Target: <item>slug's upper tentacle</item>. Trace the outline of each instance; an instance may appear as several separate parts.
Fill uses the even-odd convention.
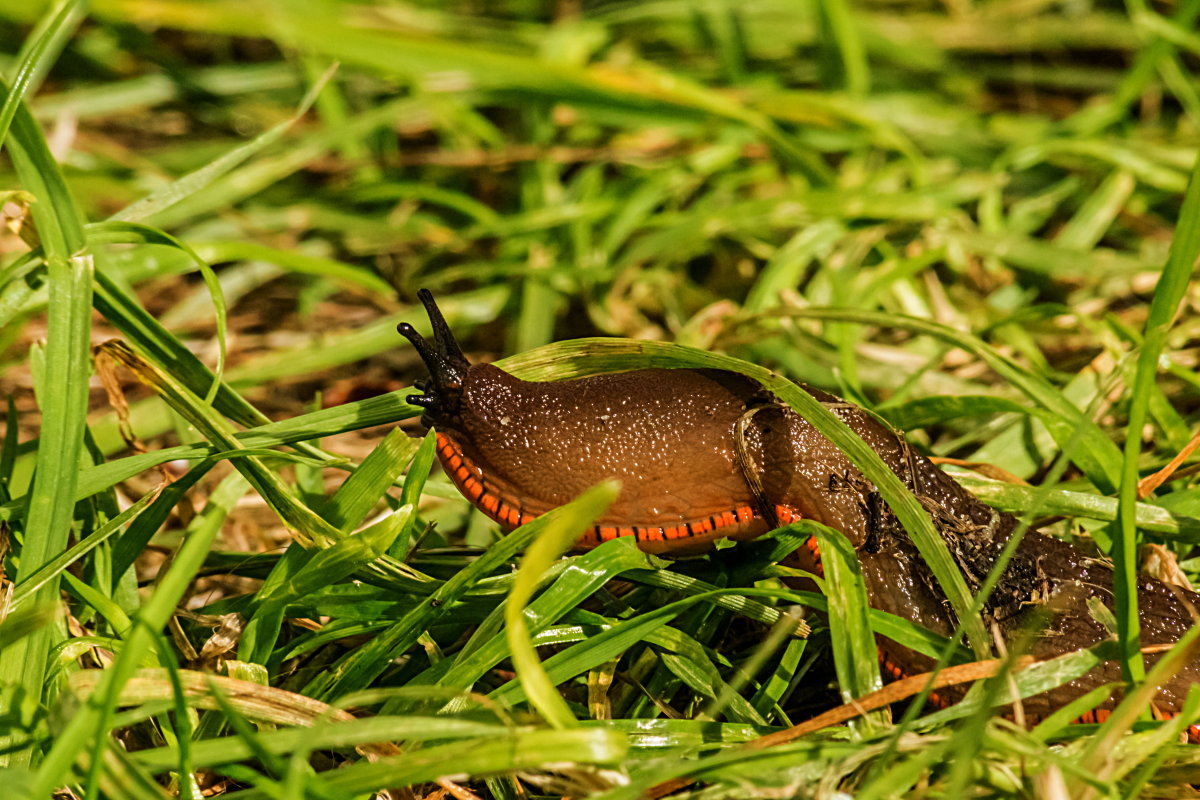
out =
[[[430,426],[458,416],[463,387],[470,365],[462,351],[429,290],[422,289],[418,291],[418,298],[425,308],[431,323],[433,334],[432,344],[418,333],[408,322],[401,322],[396,330],[413,345],[430,371],[430,381],[415,384],[424,394],[406,396],[407,402],[424,408],[423,422]]]

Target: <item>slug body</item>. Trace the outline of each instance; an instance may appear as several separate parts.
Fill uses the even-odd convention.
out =
[[[578,542],[584,548],[620,536],[631,536],[646,552],[683,555],[706,551],[717,538],[749,539],[796,519],[811,519],[842,531],[857,549],[870,605],[949,636],[956,619],[935,578],[878,492],[839,449],[751,378],[722,370],[650,369],[556,382],[523,382],[493,365],[469,365],[428,292],[419,294],[433,322],[434,341],[430,344],[405,323],[398,329],[421,353],[432,376],[409,401],[424,408],[423,423],[436,429],[439,460],[459,490],[487,515],[509,530],[571,500],[602,479],[619,479],[621,493],[602,518]],[[1106,563],[1056,539],[1028,531],[983,612],[1008,643],[1022,635],[1026,652],[1041,660],[1090,646],[1113,636],[1087,607],[1091,597],[1112,608],[1113,575]],[[870,414],[827,393],[803,387],[863,437],[928,510],[971,590],[977,591],[1018,523],[1015,518],[985,505]],[[1143,646],[1175,643],[1190,626],[1200,596],[1147,577],[1138,585]],[[1038,719],[1095,687],[1120,680],[1119,666],[1111,661],[1066,685],[1022,701],[1027,719]],[[879,636],[884,668],[893,678],[932,670],[933,660]],[[1200,681],[1200,664],[1194,660],[1161,689],[1153,707],[1164,717],[1178,713],[1190,684]],[[1119,697],[1099,706],[1091,720],[1103,719]],[[952,688],[940,692],[941,703],[957,700],[963,692]],[[817,568],[813,552],[801,551],[802,567]],[[1200,727],[1194,725],[1188,734],[1200,739]]]

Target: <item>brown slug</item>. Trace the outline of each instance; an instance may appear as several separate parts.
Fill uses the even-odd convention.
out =
[[[468,363],[427,289],[418,293],[434,327],[431,343],[404,322],[397,329],[418,350],[431,375],[407,401],[423,408],[422,423],[436,430],[439,460],[458,488],[476,506],[508,531],[569,500],[603,479],[619,479],[621,494],[578,544],[586,548],[620,536],[634,537],[645,552],[676,555],[703,552],[718,538],[750,539],[796,519],[811,519],[842,531],[856,548],[871,605],[948,636],[955,629],[955,616],[934,576],[878,492],[839,449],[754,380],[735,372],[707,369],[648,369],[555,382],[525,382],[492,365]],[[1062,541],[1032,531],[1026,533],[983,611],[1009,644],[1015,643],[1033,618],[1039,623],[1026,648],[1042,660],[1093,645],[1113,635],[1088,608],[1089,597],[1113,607],[1113,574],[1106,562]],[[977,591],[1017,524],[1017,519],[984,504],[869,413],[830,394],[804,386],[866,441],[927,509],[972,591]],[[1146,576],[1138,580],[1143,646],[1172,644],[1190,628],[1200,596]],[[1026,719],[1037,720],[1099,685],[1120,681],[1119,664],[1109,661],[1075,681],[1022,701]],[[893,678],[932,670],[933,659],[878,636],[883,666]],[[1194,659],[1161,688],[1153,708],[1163,719],[1179,712],[1190,685],[1200,680],[1200,664]],[[1088,715],[1088,721],[1102,720],[1119,699],[1119,692]],[[940,703],[959,700],[963,689],[942,691]],[[805,566],[814,567],[815,545],[800,555]],[[1192,725],[1188,736],[1200,740],[1200,726]],[[1161,654],[1146,655],[1151,665]]]

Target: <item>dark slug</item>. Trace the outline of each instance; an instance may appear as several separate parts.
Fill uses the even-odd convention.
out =
[[[749,539],[795,519],[811,519],[842,531],[856,547],[871,605],[948,636],[954,628],[954,614],[930,570],[872,485],[838,448],[752,379],[733,372],[699,369],[649,369],[556,382],[525,382],[492,365],[468,364],[428,290],[418,294],[431,319],[435,338],[429,343],[405,322],[398,331],[417,348],[431,375],[408,400],[424,409],[422,423],[436,429],[438,458],[464,496],[508,530],[568,501],[601,479],[620,479],[621,495],[578,543],[585,548],[619,536],[634,536],[643,550],[661,554],[702,553],[717,538]],[[1014,641],[1034,613],[1045,615],[1026,651],[1038,659],[1050,658],[1107,640],[1112,634],[1088,609],[1089,597],[1112,607],[1114,577],[1107,563],[1059,540],[1031,531],[1026,534],[983,612],[1007,641]],[[838,415],[873,448],[927,509],[970,587],[977,591],[1017,524],[1015,517],[988,507],[864,410],[814,388],[802,387]],[[1187,631],[1200,604],[1200,595],[1145,577],[1139,579],[1142,646],[1172,644]],[[1026,719],[1037,720],[1099,685],[1122,680],[1118,664],[1110,661],[1071,683],[1022,701]],[[1200,661],[1194,659],[1158,691],[1153,710],[1162,719],[1178,714],[1190,685],[1200,680]],[[879,646],[885,671],[896,677],[929,671],[933,660],[880,637]],[[1115,696],[1087,715],[1088,721],[1104,720],[1119,698]],[[939,702],[954,702],[962,691],[942,691]],[[1188,737],[1200,741],[1200,725],[1192,725]]]

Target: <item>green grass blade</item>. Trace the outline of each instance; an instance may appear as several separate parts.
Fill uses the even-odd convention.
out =
[[[1066,127],[1075,133],[1094,133],[1124,118],[1128,108],[1137,102],[1155,78],[1160,62],[1169,56],[1173,49],[1169,41],[1161,37],[1155,39],[1139,52],[1133,66],[1124,75],[1110,98],[1103,104],[1084,108],[1066,122]],[[1174,20],[1182,30],[1191,30],[1200,16],[1200,3],[1196,0],[1187,0],[1176,7]]]
[[[825,576],[825,593],[828,603],[828,616],[835,668],[843,701],[848,703],[881,687],[877,650],[868,612],[870,606],[854,547],[839,531],[808,521],[795,526],[798,532],[807,532],[818,537],[822,565]],[[853,726],[862,734],[868,734],[885,721],[880,713],[873,713],[854,722]]]
[[[273,578],[253,598],[253,608],[241,639],[238,656],[244,661],[266,664],[278,637],[287,605],[323,588],[336,584],[382,556],[408,522],[413,512],[412,506],[403,506],[365,530],[343,538],[327,547],[317,550],[306,558],[299,557],[307,554],[297,549],[289,550],[288,556],[295,556],[296,569],[271,573]],[[281,566],[292,566],[286,557]]]
[[[858,18],[845,0],[822,0],[818,5],[829,37],[837,50],[839,71],[844,80],[844,89],[852,96],[865,96],[870,90],[870,72],[863,42],[857,27]]]
[[[800,317],[832,320],[904,329],[934,337],[967,351],[977,357],[1051,415],[1044,418],[1055,440],[1104,494],[1114,491],[1118,483],[1120,458],[1118,449],[1096,423],[1085,415],[1045,380],[1014,363],[975,337],[930,321],[886,313],[846,309],[807,309],[788,313]]]
[[[557,684],[596,667],[622,655],[634,645],[643,641],[650,641],[658,631],[676,617],[701,603],[713,603],[722,596],[737,595],[768,597],[779,595],[779,590],[744,588],[731,588],[709,591],[672,602],[628,620],[622,620],[591,637],[547,659],[543,665],[550,680]],[[515,678],[488,695],[492,699],[512,706],[526,699],[522,686]]]
[[[158,497],[158,492],[149,492],[134,503],[66,551],[43,564],[39,569],[22,580],[14,587],[11,598],[11,609],[19,608],[42,587],[62,573],[66,568],[106,541],[138,516]]]
[[[11,87],[0,108],[0,148],[2,148],[12,122],[21,103],[41,82],[69,39],[86,15],[86,3],[81,0],[63,0],[35,28],[14,76],[9,81]]]
[[[258,261],[279,265],[291,272],[319,276],[333,280],[352,289],[361,290],[381,296],[394,294],[395,288],[376,275],[359,266],[328,258],[271,247],[253,242],[233,241],[207,241],[193,244],[193,250],[203,262],[210,263],[237,261]]]
[[[414,742],[494,737],[505,734],[508,729],[503,725],[448,717],[395,716],[328,722],[308,728],[287,728],[259,733],[255,738],[259,748],[282,756],[304,746],[326,749],[341,749],[384,741],[403,741]],[[194,743],[191,755],[196,766],[214,767],[247,759],[255,753],[243,737],[228,736],[217,739]],[[138,751],[134,756],[139,763],[152,770],[166,770],[173,766],[177,758],[173,748],[159,748]]]
[[[84,469],[80,474],[77,499],[82,499],[156,466],[174,460],[201,460],[209,458],[231,457],[245,450],[251,451],[281,446],[410,418],[420,413],[420,409],[406,404],[403,399],[409,389],[396,392],[271,423],[234,434],[234,438],[240,446],[228,449],[221,446],[204,443],[174,447],[131,456]],[[24,502],[18,499],[0,505],[0,521],[22,518]],[[325,460],[330,467],[345,462],[328,456]]]
[[[363,761],[345,768],[323,773],[321,786],[331,797],[344,797],[431,781],[447,775],[478,775],[557,768],[565,764],[615,765],[621,762],[627,751],[625,738],[616,732],[603,729],[579,729],[568,731],[514,731],[506,735],[430,747],[399,756],[382,758],[371,763]],[[229,800],[254,800],[268,796],[258,789],[228,793]]]
[[[1154,393],[1160,357],[1166,343],[1166,339],[1189,284],[1195,263],[1200,256],[1200,157],[1194,165],[1168,259],[1160,277],[1151,304],[1132,386],[1119,488],[1117,521],[1112,551],[1114,574],[1115,611],[1118,625],[1117,632],[1121,648],[1122,674],[1129,681],[1139,681],[1146,675],[1140,650],[1140,625],[1137,596],[1137,498],[1143,427],[1147,419],[1150,400]]]
[[[95,275],[95,304],[98,311],[123,334],[137,351],[177,378],[194,393],[204,397],[211,391],[216,377],[199,359],[168,331],[113,279],[106,275],[102,265]],[[239,394],[222,383],[213,399],[213,405],[217,410],[244,425],[257,425],[270,421]]]
[[[436,435],[428,431],[412,458],[402,488],[400,502],[417,508],[419,504],[436,455]],[[414,514],[409,524],[399,535],[389,550],[390,556],[405,562],[412,547],[418,517]]]
[[[371,452],[334,493],[319,511],[331,525],[348,534],[359,525],[401,473],[411,462],[419,447],[419,440],[414,440],[399,428],[394,428]]]
[[[16,109],[8,142],[9,153],[22,186],[39,200],[31,208],[48,264],[49,300],[43,391],[40,397],[42,422],[37,471],[27,502],[25,533],[17,581],[34,573],[58,553],[65,550],[71,526],[87,408],[92,259],[83,249],[82,219],[43,136],[23,106]],[[0,653],[0,683],[23,686],[30,697],[39,697],[44,690],[45,661],[52,644],[52,630],[43,627]],[[36,607],[57,601],[58,581],[52,580],[30,599]],[[27,746],[0,757],[0,764],[29,765],[35,756]],[[6,100],[8,89],[0,85]]]
[[[608,508],[619,492],[619,484],[608,482],[587,490],[575,500],[560,509],[532,545],[521,563],[521,568],[506,600],[505,613],[507,640],[517,674],[530,701],[553,727],[560,729],[573,728],[577,723],[575,717],[546,675],[530,639],[524,609],[542,581],[543,574],[555,560],[573,545],[583,531]]]
[[[60,609],[56,604],[39,607],[27,607],[15,610],[0,623],[0,653],[19,640],[51,624],[59,617]]]
[[[238,450],[238,444],[229,424],[182,383],[136,355],[133,351],[117,342],[109,342],[103,346],[104,352],[130,369],[150,388],[159,394],[182,416],[194,425],[213,444],[225,450]],[[308,546],[331,543],[340,538],[339,532],[296,498],[275,472],[270,469],[257,456],[238,456],[232,461],[285,523],[299,542]]]

